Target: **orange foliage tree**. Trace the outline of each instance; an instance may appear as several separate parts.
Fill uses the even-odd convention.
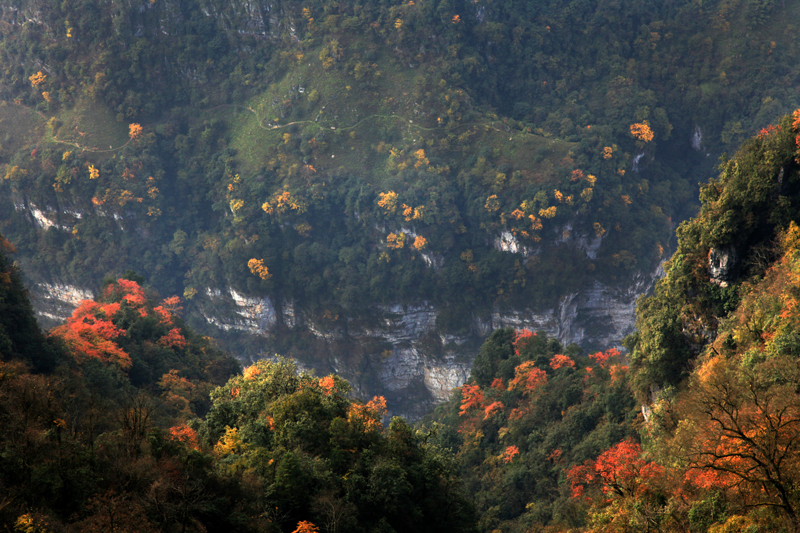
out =
[[[653,140],[654,134],[652,130],[646,121],[645,122],[632,124],[630,127],[630,131],[633,136],[637,139],[644,142],[649,142]]]
[[[34,88],[38,87],[43,84],[46,80],[47,76],[40,71],[37,72],[37,73],[30,76],[29,80],[31,84]]]
[[[401,231],[397,233],[390,233],[387,237],[387,246],[391,249],[399,249],[403,248],[406,240],[406,234]]]
[[[515,368],[515,378],[509,382],[508,390],[522,390],[525,392],[533,392],[541,385],[547,383],[547,374],[542,370],[536,367],[534,361],[528,361],[523,363]]]
[[[180,297],[175,296],[165,299],[162,304],[153,308],[154,313],[159,317],[159,322],[164,325],[171,325],[176,314],[182,310],[182,306],[180,306]]]
[[[514,350],[515,355],[520,355],[520,349],[524,347],[538,335],[527,329],[523,329],[515,332],[515,337],[513,342]]]
[[[319,533],[318,528],[312,523],[308,521],[299,521],[297,528],[291,533]]]
[[[384,209],[387,214],[394,212],[397,206],[398,196],[395,192],[391,190],[385,193],[379,193],[378,205]]]
[[[160,338],[157,342],[160,346],[172,348],[185,348],[186,344],[186,341],[181,332],[179,328],[172,328],[168,333]]]
[[[777,356],[749,367],[721,356],[714,356],[705,361],[695,374],[693,388],[688,392],[685,412],[690,416],[678,426],[675,438],[691,467],[689,478],[701,488],[715,487],[732,490],[745,506],[779,509],[796,530],[800,529],[800,493],[800,397],[797,393],[800,382],[800,371],[794,358]]]
[[[120,303],[101,304],[90,300],[83,300],[64,325],[55,327],[49,335],[61,338],[71,349],[77,358],[90,357],[104,362],[117,364],[124,369],[129,369],[132,363],[129,355],[114,341],[125,334],[125,330],[118,328],[111,320],[120,309]]]
[[[459,413],[462,416],[472,409],[481,407],[484,400],[484,395],[478,384],[468,385],[470,384],[464,384],[461,389],[461,405]]]
[[[182,443],[192,450],[199,450],[199,441],[197,432],[184,423],[182,423],[169,429],[169,436],[171,440]]]
[[[131,140],[138,138],[141,134],[143,130],[142,126],[140,124],[136,123],[131,123],[129,126],[129,136]]]
[[[256,365],[252,365],[244,369],[243,374],[244,379],[250,381],[254,380],[264,372]]]
[[[593,461],[586,461],[581,465],[576,465],[568,471],[567,478],[571,485],[572,496],[579,499],[587,488],[599,488],[602,493],[607,496],[634,496],[641,493],[649,480],[663,473],[663,468],[651,461],[647,461],[641,457],[642,453],[640,445],[628,439],[613,446],[601,454]]]
[[[333,376],[331,375],[319,379],[319,385],[322,390],[324,394],[329,395],[334,391],[335,387],[335,381]]]
[[[575,362],[569,357],[565,355],[561,354],[557,354],[550,360],[550,367],[554,370],[556,370],[564,367],[575,368]]]
[[[264,260],[253,258],[248,261],[248,267],[251,273],[258,276],[263,280],[267,280],[272,276],[268,269],[264,264]]]
[[[385,398],[381,396],[376,396],[369,402],[362,404],[356,402],[352,402],[348,410],[347,418],[351,426],[362,429],[366,433],[373,431],[380,431],[382,427],[382,423],[383,417],[386,413],[387,407]]]
[[[505,407],[503,403],[499,401],[495,401],[488,405],[484,409],[484,420],[487,420],[496,414],[502,413]]]
[[[796,145],[800,150],[800,109],[798,109],[793,112],[792,117],[793,121],[792,126],[793,131],[797,132],[795,139]]]
[[[109,284],[103,291],[103,299],[115,302],[121,301],[131,307],[136,308],[140,307],[145,304],[146,298],[143,289],[136,281],[120,278],[114,283]]]
[[[603,352],[598,352],[589,355],[589,358],[595,361],[598,365],[602,367],[606,367],[609,361],[609,360],[613,360],[621,356],[621,351],[615,348],[611,348]]]
[[[514,457],[518,455],[520,451],[518,447],[513,445],[507,447],[503,455],[503,463],[510,463],[513,461]]]

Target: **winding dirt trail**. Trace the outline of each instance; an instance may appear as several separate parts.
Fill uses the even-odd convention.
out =
[[[40,111],[20,103],[12,103],[10,104],[36,114],[41,118],[45,125],[45,138],[51,142],[71,146],[84,152],[97,153],[111,153],[127,147],[136,138],[129,138],[127,142],[119,146],[106,149],[82,145],[74,140],[68,140],[60,139],[56,134],[47,132],[47,124],[50,119]],[[235,104],[223,104],[197,111],[202,112],[210,112],[225,108],[235,108],[244,110],[253,114],[257,120],[258,127],[267,132],[274,132],[295,125],[313,125],[323,131],[327,128],[312,120],[295,121],[284,124],[265,126],[266,118],[259,116],[258,112],[251,107]],[[331,130],[340,131],[347,131],[355,129],[367,121],[377,119],[393,119],[401,121],[408,127],[423,131],[437,131],[438,127],[425,127],[397,114],[386,115],[382,114],[372,114],[361,119],[349,126],[328,126]],[[510,127],[506,125],[504,130],[497,127],[494,121],[490,122],[475,122],[459,124],[444,131],[453,131],[461,128],[480,127],[486,127],[501,133],[510,133],[518,135],[535,135],[524,130],[512,131]]]

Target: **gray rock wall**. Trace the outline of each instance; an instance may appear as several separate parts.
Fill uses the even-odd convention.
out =
[[[399,305],[374,308],[376,319],[365,325],[362,320],[348,319],[345,332],[341,327],[329,328],[297,310],[288,302],[281,302],[282,313],[276,312],[276,305],[268,298],[247,297],[231,289],[206,291],[206,299],[199,305],[208,324],[228,332],[239,332],[244,335],[265,336],[278,334],[282,327],[300,328],[309,332],[328,349],[320,352],[335,351],[337,346],[350,345],[375,348],[371,353],[366,349],[373,378],[365,380],[343,361],[345,354],[337,354],[335,359],[319,365],[311,358],[305,363],[342,373],[364,395],[381,394],[393,396],[404,405],[402,414],[413,416],[448,398],[452,389],[463,384],[468,377],[477,346],[495,329],[506,327],[544,331],[564,344],[576,343],[587,349],[602,349],[620,345],[621,340],[634,330],[636,298],[650,289],[662,272],[660,268],[648,275],[639,274],[624,287],[613,287],[595,282],[586,290],[565,296],[556,307],[549,309],[496,310],[487,316],[475,315],[469,333],[460,336],[443,334],[436,326],[438,310],[427,302],[405,307]]]
[[[352,382],[357,395],[364,397],[381,394],[388,397],[399,413],[412,417],[420,416],[432,406],[447,399],[452,389],[463,384],[468,377],[472,361],[482,341],[496,328],[543,330],[565,345],[576,343],[589,350],[619,346],[621,339],[634,330],[636,298],[649,290],[662,273],[660,268],[649,274],[638,274],[624,285],[610,286],[595,280],[583,290],[564,296],[555,307],[543,309],[494,310],[488,313],[475,313],[465,331],[458,335],[443,333],[437,326],[438,309],[428,301],[406,306],[375,306],[368,319],[348,317],[331,322],[309,315],[289,301],[274,302],[271,298],[245,294],[230,287],[208,287],[195,296],[191,306],[205,325],[206,333],[244,341],[234,344],[247,347],[237,353],[244,361],[275,355],[262,347],[278,344],[301,331],[307,346],[290,354],[320,373],[337,372]],[[67,318],[81,300],[93,298],[92,291],[56,280],[39,283],[32,288],[35,306],[44,325],[51,326]],[[14,199],[15,210],[24,212],[34,226],[68,231],[76,219],[84,215],[75,208],[38,207],[21,199]],[[513,249],[511,241],[499,239],[498,243],[509,248],[507,253],[530,254],[531,250]],[[587,256],[600,244],[584,239]]]

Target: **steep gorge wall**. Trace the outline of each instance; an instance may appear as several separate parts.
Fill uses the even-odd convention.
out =
[[[427,302],[410,305],[375,306],[369,319],[347,317],[332,324],[325,324],[295,307],[291,301],[275,302],[270,298],[244,294],[230,287],[208,287],[192,299],[187,320],[207,334],[229,340],[243,349],[234,354],[245,362],[275,355],[267,348],[301,335],[306,340],[290,353],[305,367],[313,368],[320,374],[335,372],[350,380],[358,396],[384,395],[389,399],[392,412],[415,418],[449,397],[451,390],[465,382],[478,347],[494,329],[506,327],[544,331],[564,344],[576,343],[587,350],[619,345],[622,338],[633,331],[636,298],[649,290],[662,273],[660,268],[648,275],[639,274],[622,286],[613,287],[596,282],[586,289],[563,297],[556,307],[545,309],[494,310],[490,313],[475,313],[470,324],[459,334],[445,333],[436,324],[441,310]],[[36,309],[43,323],[50,324],[66,318],[82,299],[93,297],[91,290],[56,282],[39,282],[31,288]]]
[[[305,367],[313,368],[319,373],[335,372],[350,380],[358,396],[385,395],[396,413],[412,417],[420,416],[434,405],[447,399],[452,389],[461,385],[468,378],[473,358],[484,339],[497,328],[542,330],[565,345],[575,343],[587,350],[618,346],[623,338],[634,330],[636,297],[649,291],[663,273],[660,267],[647,274],[639,273],[615,287],[593,279],[580,290],[563,296],[555,306],[542,309],[535,308],[476,310],[458,333],[446,332],[436,321],[444,309],[424,301],[411,305],[374,306],[365,316],[326,320],[305,311],[292,302],[244,293],[230,286],[203,288],[187,305],[187,321],[205,333],[220,338],[245,362],[271,356],[282,346]],[[43,325],[52,326],[66,319],[82,300],[95,296],[91,288],[74,286],[63,280],[36,279],[31,288],[35,308]],[[74,223],[87,214],[69,206],[38,206],[20,197],[14,199],[14,211],[31,225],[43,229],[70,232]],[[538,253],[500,235],[495,244],[499,250],[523,257]],[[564,246],[576,246],[591,259],[601,243],[597,240],[575,237]],[[136,222],[116,220],[122,230]]]
[[[451,389],[462,384],[469,374],[472,358],[483,339],[493,330],[500,327],[542,329],[565,344],[575,342],[586,348],[614,346],[633,329],[635,297],[648,290],[659,273],[641,274],[615,287],[594,280],[582,289],[563,296],[557,304],[545,309],[497,309],[474,312],[457,335],[443,331],[436,323],[444,310],[422,300],[412,305],[375,307],[368,319],[347,317],[329,324],[303,311],[292,301],[279,301],[240,292],[229,286],[197,287],[199,293],[189,305],[187,319],[211,335],[245,339],[231,343],[244,361],[273,354],[272,346],[293,345],[291,354],[320,373],[334,371],[350,379],[359,395],[386,394],[399,413],[414,415],[424,412],[429,406],[448,397]],[[244,0],[224,3],[211,0],[199,0],[200,13],[219,22],[227,31],[283,39],[293,37],[292,10],[298,8],[288,3]],[[114,1],[114,31],[168,40],[185,16],[180,4],[121,1]],[[14,201],[14,209],[41,230],[71,231],[75,221],[85,216],[112,217],[120,232],[138,227],[136,221],[92,207],[83,212],[76,208],[36,205],[22,199]],[[73,286],[63,279],[38,279],[32,289],[40,318],[49,325],[67,317],[81,299],[92,297],[89,288]],[[47,24],[47,4],[41,0],[25,0],[16,7],[0,6],[0,19],[11,24]],[[537,252],[520,245],[510,232],[502,232],[493,243],[498,250],[527,257]],[[592,259],[600,244],[599,239],[578,238],[563,245],[579,247]],[[421,254],[429,268],[436,270],[440,257]],[[285,338],[303,336],[303,347],[297,347]],[[159,24],[142,24],[156,17]]]

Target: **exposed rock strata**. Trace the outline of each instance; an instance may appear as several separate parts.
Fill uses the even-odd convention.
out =
[[[722,287],[727,287],[729,282],[735,278],[736,269],[738,265],[738,256],[736,248],[732,245],[710,249],[708,258],[709,266],[709,276],[711,282]]]
[[[360,395],[385,394],[399,402],[402,414],[414,416],[422,414],[431,406],[447,399],[452,388],[459,386],[467,379],[476,348],[485,337],[496,328],[507,327],[543,330],[565,344],[576,343],[587,349],[619,345],[620,340],[634,329],[635,298],[649,289],[661,270],[649,276],[639,275],[625,288],[614,288],[595,282],[586,290],[565,296],[554,308],[542,310],[527,309],[510,311],[496,310],[487,315],[475,315],[468,331],[462,335],[443,334],[436,326],[438,310],[427,302],[405,307],[398,305],[376,308],[373,321],[349,319],[335,326],[327,325],[299,311],[289,302],[274,303],[272,299],[246,295],[232,288],[210,288],[194,298],[197,308],[212,332],[216,329],[257,339],[287,330],[302,330],[317,340],[314,353],[299,354],[306,364],[317,367],[320,372],[337,371],[352,381]],[[93,297],[92,292],[68,285],[39,283],[34,289],[36,306],[41,317],[53,321],[64,320],[80,300]],[[368,369],[354,368],[339,351],[361,346],[363,358],[369,362]],[[242,354],[246,357],[270,356],[269,353]]]
[[[94,293],[90,290],[80,288],[72,285],[60,283],[37,283],[32,291],[33,303],[40,321],[45,327],[59,324],[66,320],[78,306],[81,301],[94,298]]]

